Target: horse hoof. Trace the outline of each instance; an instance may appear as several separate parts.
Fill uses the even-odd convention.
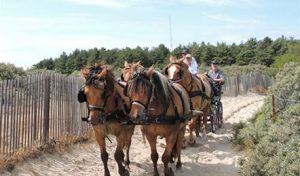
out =
[[[159,173],[158,172],[154,172],[153,175],[154,176],[159,176]]]
[[[124,165],[127,166],[129,166],[130,162],[131,161],[124,161]]]
[[[165,176],[174,176],[174,173],[172,169],[170,168],[168,168],[166,172],[165,170]]]
[[[119,174],[122,176],[130,176],[130,175],[129,171],[125,169],[126,170]]]
[[[189,141],[189,145],[192,146],[194,146],[196,142],[196,140],[192,140],[194,141]]]
[[[177,170],[180,170],[182,167],[182,163],[180,162],[181,163],[177,162],[176,167]]]

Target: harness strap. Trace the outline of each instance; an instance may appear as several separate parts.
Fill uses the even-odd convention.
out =
[[[88,110],[91,111],[99,111],[104,112],[104,107],[103,106],[89,105],[88,106]]]
[[[199,80],[201,83],[201,89],[198,85],[197,87],[201,90],[190,92],[189,93],[190,98],[197,96],[200,96],[206,99],[211,99],[211,97],[207,96],[205,91],[205,87],[203,82],[201,78],[197,77],[194,77],[194,79],[199,79]]]
[[[174,118],[174,116],[164,116],[158,115],[160,116],[154,116],[148,117],[145,121],[145,122],[139,124],[143,124],[145,125],[153,123],[158,124],[171,124],[182,123],[191,118],[191,114],[187,114],[189,115],[177,116]]]
[[[184,104],[185,103],[183,97],[181,93],[174,85],[175,84],[171,84],[171,85],[180,98],[182,104],[183,110],[183,114],[187,113],[186,112],[186,110]]]

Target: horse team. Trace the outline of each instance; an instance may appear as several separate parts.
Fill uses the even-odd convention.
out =
[[[78,102],[86,102],[88,110],[88,116],[82,119],[88,121],[92,124],[94,131],[96,140],[99,145],[105,172],[104,175],[109,176],[110,174],[107,163],[108,161],[108,154],[106,150],[105,139],[109,133],[116,136],[117,146],[114,155],[116,161],[118,165],[118,171],[121,176],[126,176],[130,175],[127,168],[130,164],[129,153],[131,143],[131,139],[136,124],[141,125],[142,134],[146,137],[151,149],[151,157],[153,164],[153,175],[159,175],[157,167],[158,155],[156,147],[156,141],[159,136],[164,137],[166,142],[165,150],[162,156],[162,161],[164,165],[164,175],[171,176],[175,174],[167,164],[176,160],[176,169],[182,168],[181,157],[181,150],[186,146],[185,135],[186,126],[189,126],[189,137],[187,141],[190,145],[195,144],[195,139],[193,135],[194,130],[198,137],[201,128],[205,137],[207,122],[207,116],[209,111],[212,91],[209,81],[206,75],[195,76],[190,73],[186,64],[181,59],[172,62],[165,67],[162,71],[157,71],[152,67],[148,68],[144,68],[139,62],[130,64],[125,62],[121,77],[122,81],[117,80],[112,71],[107,65],[98,64],[81,69],[81,74],[85,79],[85,83],[78,93]],[[122,153],[125,148],[126,156]]]

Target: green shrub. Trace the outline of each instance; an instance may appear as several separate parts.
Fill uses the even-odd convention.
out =
[[[272,67],[278,69],[276,70],[281,70],[284,66],[286,63],[291,62],[300,62],[300,43],[298,42],[294,43],[291,43],[288,48],[289,48],[287,53],[277,58],[275,61],[272,65]]]
[[[254,121],[245,126],[247,127],[237,130],[233,140],[237,144],[242,145],[245,149],[250,150],[246,158],[241,160],[241,174],[246,176],[267,175],[274,176],[278,175],[283,176],[287,175],[300,176],[300,103],[296,101],[300,101],[300,62],[294,63],[287,63],[281,71],[276,76],[276,81],[272,86],[265,104],[257,115]],[[275,96],[282,99],[297,100],[295,101],[283,101],[279,99],[276,99],[276,109],[283,109],[277,115],[274,122],[272,116],[271,95],[277,95]]]
[[[26,72],[22,69],[24,68],[17,67],[13,64],[7,63],[0,63],[0,81],[3,80],[7,79],[11,79],[15,78],[19,76],[25,76],[26,74]]]
[[[262,73],[262,74],[274,77],[276,74],[276,69],[265,66],[263,65],[252,64],[248,65],[242,66],[237,65],[225,66],[221,68],[227,76],[234,76],[240,74],[246,74],[251,72],[255,72]]]

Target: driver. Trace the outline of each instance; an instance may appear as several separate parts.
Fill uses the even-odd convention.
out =
[[[220,96],[221,94],[222,89],[222,85],[225,83],[225,79],[223,71],[218,69],[218,63],[219,65],[218,61],[214,60],[211,63],[211,70],[209,70],[207,74],[208,74],[208,76],[212,79],[213,85],[213,92],[214,96]]]

